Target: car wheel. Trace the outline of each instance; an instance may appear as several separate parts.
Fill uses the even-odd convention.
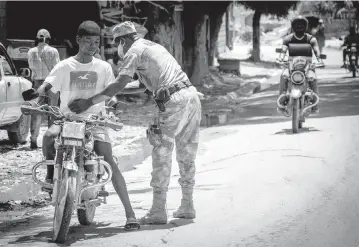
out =
[[[13,124],[15,126],[11,126],[8,131],[8,136],[11,142],[15,144],[19,143],[22,144],[26,143],[26,140],[29,133],[30,123],[30,116],[22,115],[21,116],[17,122]]]

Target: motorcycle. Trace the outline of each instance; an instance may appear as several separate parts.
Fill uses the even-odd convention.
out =
[[[102,203],[106,204],[106,198],[109,194],[104,190],[104,186],[111,181],[112,175],[112,170],[110,165],[94,152],[94,140],[90,129],[96,126],[101,126],[108,127],[116,131],[122,129],[123,124],[118,122],[114,116],[106,117],[91,115],[85,120],[72,120],[65,117],[58,107],[45,105],[40,106],[32,102],[26,101],[21,107],[21,111],[27,115],[45,115],[54,118],[54,123],[61,126],[61,130],[58,136],[55,140],[56,155],[54,160],[44,160],[34,165],[32,172],[32,176],[35,182],[48,190],[52,191],[51,203],[55,208],[53,223],[53,229],[52,240],[57,243],[63,243],[66,241],[72,214],[76,208],[78,221],[82,225],[90,225],[93,221],[95,215],[96,207],[100,206]],[[48,165],[54,166],[53,184],[42,181],[37,177],[39,167]]]
[[[310,89],[306,76],[308,71],[317,68],[325,68],[324,64],[320,63],[312,63],[312,54],[311,47],[304,47],[304,49],[310,49],[310,52],[306,51],[302,52],[300,51],[304,45],[299,45],[298,47],[293,49],[292,53],[289,46],[289,55],[287,61],[278,61],[276,62],[289,70],[289,76],[287,76],[288,85],[286,94],[281,94],[277,100],[277,106],[286,110],[281,113],[287,117],[292,117],[292,129],[293,133],[298,133],[299,129],[303,127],[303,123],[305,122],[305,118],[309,116],[311,112],[311,108],[315,106],[319,103],[319,96]],[[281,53],[283,49],[277,48],[275,52]],[[321,55],[320,58],[325,59],[327,55]],[[281,103],[286,101],[286,104]]]
[[[352,43],[351,46],[347,46],[347,54],[345,63],[345,67],[350,73],[351,71],[354,79],[356,76],[357,70],[358,72],[358,67],[356,63],[357,51],[357,45],[356,43]]]

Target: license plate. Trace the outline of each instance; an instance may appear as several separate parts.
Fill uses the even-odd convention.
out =
[[[81,147],[82,145],[83,140],[82,142],[82,140],[70,139],[65,139],[64,141],[64,145],[73,146],[79,146]]]
[[[65,122],[63,126],[62,135],[62,137],[66,138],[83,139],[85,138],[85,127],[86,127],[85,123],[67,122]]]

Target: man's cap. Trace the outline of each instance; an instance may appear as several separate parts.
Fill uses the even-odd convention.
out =
[[[40,29],[37,34],[37,38],[51,38],[50,33],[45,29]]]
[[[321,19],[320,18],[319,23],[323,23],[323,20]]]
[[[77,32],[77,35],[81,37],[82,36],[101,36],[101,30],[98,24],[93,21],[85,21],[80,24],[80,25]]]
[[[136,29],[133,23],[129,21],[125,21],[125,22],[119,24],[115,26],[112,30],[113,36],[114,38],[123,36],[129,34],[133,33],[137,33]]]

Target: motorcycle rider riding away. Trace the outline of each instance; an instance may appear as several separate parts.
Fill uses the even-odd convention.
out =
[[[319,46],[316,38],[312,35],[306,33],[308,26],[308,21],[305,17],[299,16],[292,21],[292,28],[294,33],[287,35],[283,40],[282,51],[279,56],[278,61],[282,63],[285,56],[289,46],[289,44],[310,44],[319,63],[321,63]],[[285,78],[290,78],[289,69],[285,67],[280,78],[280,83],[279,94],[286,94],[288,85],[288,79]],[[318,90],[316,75],[314,69],[309,69],[306,75],[307,80],[309,84],[309,86],[315,93],[319,95]],[[312,113],[318,113],[319,111],[317,105],[312,108]],[[285,111],[285,109],[277,108],[279,112]]]

